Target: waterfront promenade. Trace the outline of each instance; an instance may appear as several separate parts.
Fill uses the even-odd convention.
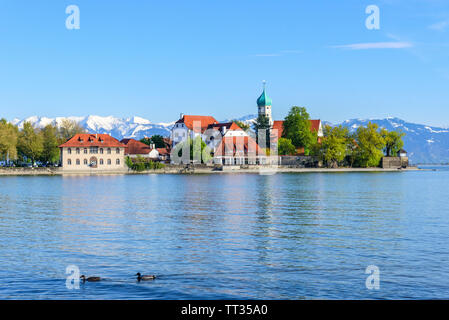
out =
[[[405,169],[395,169],[373,168],[295,168],[283,166],[273,167],[256,166],[248,168],[226,167],[222,170],[211,167],[191,167],[187,168],[184,166],[166,166],[165,168],[154,170],[149,170],[138,172],[129,170],[107,171],[90,170],[82,171],[64,171],[59,168],[0,168],[0,176],[38,176],[67,175],[123,175],[156,174],[226,174],[253,173],[257,174],[264,173],[298,173],[319,172],[326,173],[349,172],[400,172],[422,170],[417,167],[409,167]]]

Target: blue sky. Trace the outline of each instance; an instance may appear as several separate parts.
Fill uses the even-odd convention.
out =
[[[256,112],[256,100],[261,91],[263,79],[267,81],[267,92],[273,100],[273,115],[275,119],[283,119],[292,105],[305,106],[313,118],[336,122],[351,118],[372,118],[395,116],[414,122],[449,126],[449,0],[344,0],[285,1],[279,0],[177,1],[35,0],[0,0],[0,116],[10,120],[35,115],[53,117],[57,116],[112,115],[120,117],[141,116],[155,122],[175,121],[180,113],[212,115],[219,119],[238,117]],[[69,30],[65,28],[66,7],[71,4],[79,5],[80,13],[80,30]],[[365,8],[373,3],[380,8],[380,30],[367,30]]]

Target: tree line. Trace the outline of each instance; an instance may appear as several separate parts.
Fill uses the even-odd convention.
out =
[[[4,119],[0,119],[0,160],[6,160],[13,161],[17,163],[34,163],[38,161],[43,164],[55,164],[59,162],[59,150],[58,146],[66,141],[78,133],[86,133],[85,129],[77,122],[69,119],[63,119],[59,126],[49,124],[42,128],[34,128],[31,122],[24,122],[21,130],[15,125],[8,122]]]
[[[405,134],[401,132],[393,131],[389,131],[384,128],[380,128],[377,124],[369,122],[366,126],[359,126],[355,132],[350,132],[349,129],[340,125],[336,126],[325,125],[323,129],[323,137],[318,138],[318,132],[311,130],[310,116],[307,112],[306,108],[293,106],[284,120],[284,128],[278,140],[278,155],[294,155],[298,153],[298,150],[302,150],[305,155],[310,155],[315,157],[322,161],[325,166],[332,167],[344,166],[357,167],[378,167],[383,156],[395,156],[402,149],[404,144],[402,138]],[[260,129],[269,129],[269,119],[263,115],[259,115],[254,126],[256,132]]]

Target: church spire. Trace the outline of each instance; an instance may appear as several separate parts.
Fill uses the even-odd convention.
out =
[[[258,114],[266,116],[269,120],[271,126],[273,122],[271,114],[271,110],[272,100],[267,96],[266,91],[266,82],[267,81],[263,80],[263,91],[259,98],[257,100],[258,110]]]

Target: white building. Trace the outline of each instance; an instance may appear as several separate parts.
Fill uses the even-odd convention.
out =
[[[125,146],[116,139],[106,134],[77,134],[59,147],[60,149],[60,160],[62,168],[65,171],[85,172],[98,171],[120,171],[125,170],[125,164],[124,160]]]

